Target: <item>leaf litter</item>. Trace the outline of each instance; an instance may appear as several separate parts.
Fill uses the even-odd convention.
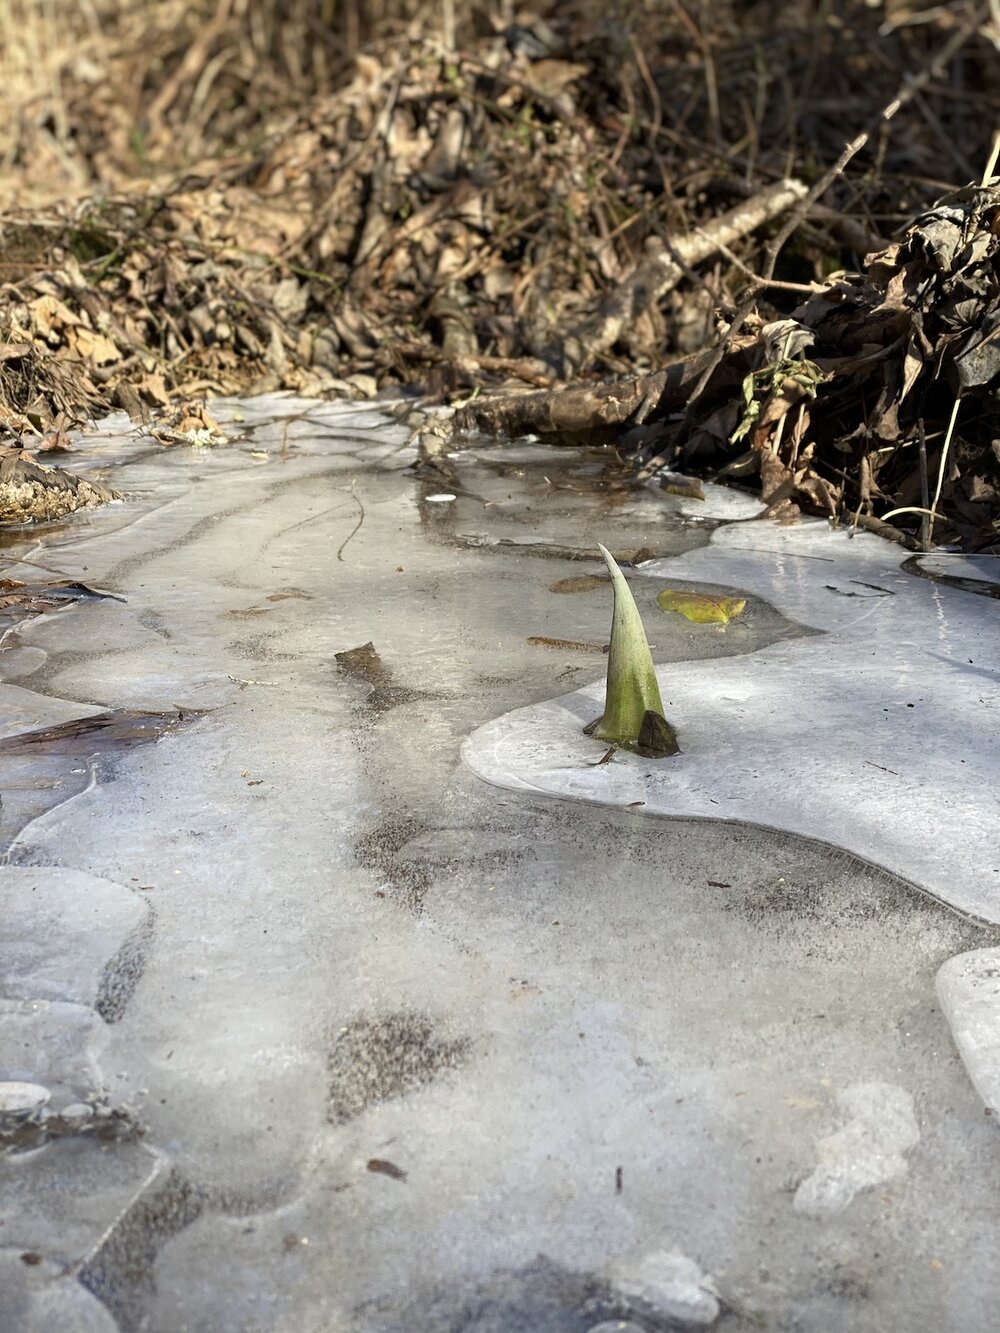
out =
[[[114,496],[99,484],[42,472],[30,454],[62,445],[68,430],[120,407],[166,445],[219,443],[202,403],[206,395],[272,391],[357,398],[412,385],[426,401],[458,404],[455,427],[564,441],[614,441],[636,484],[657,477],[666,490],[696,496],[702,477],[758,485],[772,517],[811,511],[896,536],[916,549],[943,542],[988,551],[1000,540],[998,190],[989,160],[997,32],[987,4],[959,3],[915,11],[848,0],[836,21],[818,23],[809,5],[787,5],[778,29],[769,7],[720,2],[615,13],[583,0],[511,15],[462,3],[442,10],[401,0],[374,7],[203,0],[190,4],[110,0],[64,11],[10,0],[0,99],[10,125],[0,189],[0,443],[8,450],[0,522],[46,519]],[[420,434],[426,468],[436,468],[457,437],[431,420]]]

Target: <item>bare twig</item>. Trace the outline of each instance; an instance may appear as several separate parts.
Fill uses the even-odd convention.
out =
[[[894,97],[876,115],[863,131],[847,143],[835,163],[823,173],[791,213],[768,247],[763,273],[765,278],[771,279],[780,252],[808,211],[843,172],[853,157],[867,145],[871,138],[922,90],[978,31],[987,18],[987,6],[977,3],[972,8],[970,15],[918,74],[906,77]]]
[[[150,124],[159,125],[172,105],[183,85],[194,82],[203,70],[211,46],[224,30],[230,14],[232,0],[218,0],[215,14],[196,40],[188,49],[176,71],[163,85],[148,107],[146,114]]]
[[[926,437],[923,417],[917,422],[918,436],[918,456],[921,491],[921,506],[928,514],[930,502],[927,458]],[[922,550],[928,550],[930,546],[930,529],[925,515],[921,520],[920,541]]]
[[[365,519],[365,509],[360,499],[356,494],[354,488],[356,482],[352,479],[351,487],[348,493],[358,508],[359,512],[359,516],[357,522],[354,527],[338,548],[336,555],[338,561],[343,562],[343,551],[360,529]]]

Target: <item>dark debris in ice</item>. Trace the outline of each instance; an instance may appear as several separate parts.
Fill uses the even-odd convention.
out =
[[[163,1244],[191,1224],[204,1210],[208,1201],[206,1193],[188,1182],[175,1170],[171,1170],[162,1182],[135,1202],[115,1225],[96,1252],[88,1259],[80,1273],[81,1284],[108,1307],[124,1331],[142,1327],[146,1310],[155,1290],[153,1271],[157,1253]]]
[[[426,1014],[405,1010],[390,1013],[359,1017],[338,1032],[329,1056],[329,1118],[332,1123],[344,1124],[363,1112],[368,1106],[404,1095],[430,1083],[443,1071],[457,1069],[468,1057],[472,1043],[466,1038],[445,1038],[436,1034],[432,1021]]]
[[[400,704],[416,700],[437,697],[427,692],[417,691],[394,684],[391,670],[384,664],[373,643],[369,642],[356,648],[335,653],[335,659],[341,669],[350,679],[368,684],[370,691],[362,705],[364,714],[371,720],[377,720],[381,715]]]

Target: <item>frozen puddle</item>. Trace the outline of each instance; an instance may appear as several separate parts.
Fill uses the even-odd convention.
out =
[[[714,533],[710,548],[641,567],[662,588],[674,580],[709,581],[756,593],[796,622],[825,632],[819,636],[780,643],[724,663],[675,665],[658,672],[666,713],[679,732],[682,754],[668,763],[619,754],[611,764],[595,765],[601,748],[580,729],[603,709],[603,684],[508,715],[479,729],[464,746],[464,758],[478,775],[498,785],[625,806],[641,803],[647,813],[744,820],[817,838],[858,854],[912,880],[962,911],[1000,922],[1000,685],[997,608],[991,596],[968,596],[900,571],[895,547],[878,537],[832,532],[817,519],[790,526],[733,523]]]
[[[4,865],[0,892],[0,1333],[202,1333],[586,1333],[684,1328],[882,1333],[888,1328],[987,1331],[1000,1289],[997,1127],[983,1108],[998,1080],[973,1065],[995,1058],[997,992],[996,701],[990,595],[907,569],[883,543],[748,521],[756,506],[734,495],[721,508],[606,487],[595,453],[483,447],[417,479],[403,429],[371,411],[276,398],[215,405],[237,440],[216,450],[162,449],[117,419],[81,444],[73,465],[102,473],[129,501],[52,528],[4,536],[8,578],[74,580],[126,599],[94,597],[17,619],[3,638],[0,731]],[[595,542],[646,563],[634,581],[685,753],[657,766],[624,755],[593,769],[604,748],[579,733],[598,708],[610,607]],[[721,632],[658,612],[655,592],[683,579],[748,591],[747,614]]]

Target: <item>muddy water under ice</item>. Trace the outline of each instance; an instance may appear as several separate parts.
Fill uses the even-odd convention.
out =
[[[154,742],[122,744],[106,729],[61,752],[0,754],[9,866],[0,872],[0,1072],[48,1087],[51,1133],[0,1165],[0,1329],[21,1330],[458,1330],[582,1332],[615,1317],[651,1331],[681,1313],[725,1328],[978,1330],[998,1290],[997,1134],[959,1064],[932,985],[944,959],[997,938],[892,875],[820,843],[742,825],[651,817],[488,786],[459,761],[462,742],[491,719],[599,679],[609,616],[607,586],[553,593],[552,585],[600,571],[592,545],[660,557],[689,552],[713,587],[707,524],[677,500],[593,489],[594,457],[492,447],[456,461],[447,484],[412,477],[404,431],[365,411],[262,399],[218,409],[245,438],[217,451],[160,450],[114,422],[79,455],[130,495],[127,503],[6,544],[15,578],[51,571],[127,597],[72,606],[19,625],[3,643],[5,736],[110,710],[154,710],[177,721]],[[636,581],[659,661],[742,656],[817,634],[754,596],[744,619],[721,632],[657,613],[653,578]],[[637,1264],[673,1250],[705,1275],[697,1302],[635,1280]],[[380,660],[366,667],[334,656],[372,640]]]

